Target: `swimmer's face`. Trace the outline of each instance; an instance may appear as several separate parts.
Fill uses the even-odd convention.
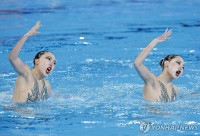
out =
[[[167,69],[169,73],[172,77],[174,79],[175,79],[181,76],[183,72],[184,66],[184,60],[179,56],[176,57],[169,62],[165,62],[167,63],[166,66],[167,64]]]
[[[52,53],[48,52],[45,52],[40,58],[36,60],[36,64],[38,65],[38,68],[42,75],[45,77],[47,76],[54,70],[56,62],[55,57]]]

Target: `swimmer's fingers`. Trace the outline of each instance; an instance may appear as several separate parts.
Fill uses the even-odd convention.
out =
[[[171,29],[166,33],[166,37],[170,36],[172,33],[172,29]]]
[[[35,32],[35,34],[39,34],[41,32]]]
[[[29,33],[24,34],[29,37],[33,35],[39,34],[40,32],[35,31],[40,28],[42,25],[40,25],[40,21],[37,21],[36,25],[35,26],[31,28],[32,29],[27,32]]]
[[[36,33],[35,34],[39,33],[35,31],[40,28],[42,25],[41,26],[40,21],[37,21],[36,25],[30,30]]]
[[[171,37],[168,37],[172,34],[172,30],[171,28],[168,32],[168,27],[163,34],[159,37],[157,38],[158,42],[159,44],[159,42],[163,42],[163,41],[171,39]]]
[[[167,37],[171,35],[172,34],[172,30],[171,28],[168,32],[168,27],[163,34],[162,36],[165,37]]]
[[[37,20],[36,25],[40,25],[40,21],[38,21]]]
[[[164,34],[168,32],[168,28],[167,27],[164,33]]]
[[[36,30],[40,28],[42,25],[41,26],[40,21],[36,21],[38,22],[36,24],[33,28],[35,27]]]
[[[168,35],[171,35],[172,34],[172,30],[171,28],[168,32]]]
[[[168,40],[172,38],[173,37],[170,37],[166,38],[166,40]]]

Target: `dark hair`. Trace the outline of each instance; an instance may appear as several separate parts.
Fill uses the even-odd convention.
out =
[[[33,60],[34,65],[35,67],[35,59],[39,59],[43,54],[50,52],[51,53],[50,51],[42,51],[38,52],[35,56]],[[53,54],[53,53],[52,52],[52,54]]]
[[[163,59],[161,59],[160,63],[160,67],[161,65],[163,71],[164,68],[164,63],[165,61],[169,61],[169,62],[176,57],[180,56],[179,57],[181,56],[178,55],[169,55],[167,56]]]

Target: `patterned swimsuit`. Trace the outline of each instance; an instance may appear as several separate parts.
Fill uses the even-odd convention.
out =
[[[43,86],[41,93],[39,91],[39,86],[37,81],[35,77],[36,76],[33,76],[35,81],[34,82],[34,86],[32,90],[31,88],[31,93],[33,94],[28,93],[27,103],[29,101],[33,102],[37,100],[42,100],[42,101],[47,99],[48,97],[47,88],[45,84],[45,82],[46,81],[42,80]]]
[[[161,92],[161,96],[159,97],[161,102],[167,102],[171,100],[174,100],[176,97],[176,93],[174,88],[172,85],[172,92],[171,99],[168,95],[167,90],[162,82],[158,80],[159,84],[160,82]]]

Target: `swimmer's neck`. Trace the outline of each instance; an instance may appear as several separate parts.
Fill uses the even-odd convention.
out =
[[[43,76],[42,75],[36,68],[35,68],[31,71],[32,73],[35,77],[37,80],[41,80],[45,77]]]
[[[173,81],[172,77],[170,77],[168,73],[165,71],[164,71],[156,78],[166,84],[172,84],[172,79]]]

